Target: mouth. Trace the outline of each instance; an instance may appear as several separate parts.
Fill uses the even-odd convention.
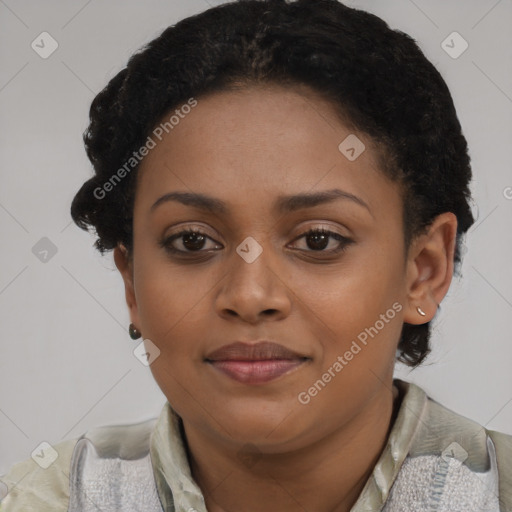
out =
[[[214,368],[232,379],[245,384],[264,384],[292,371],[312,359],[297,353],[281,345],[266,340],[253,344],[238,342],[223,346],[209,354],[204,360]]]

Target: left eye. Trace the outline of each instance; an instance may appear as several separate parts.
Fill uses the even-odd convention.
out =
[[[307,240],[307,245],[310,249],[305,252],[315,252],[336,253],[345,249],[353,241],[348,238],[343,236],[338,233],[321,228],[315,228],[309,230],[294,240],[299,240],[303,238]],[[334,249],[325,250],[329,245],[333,238],[337,242]]]

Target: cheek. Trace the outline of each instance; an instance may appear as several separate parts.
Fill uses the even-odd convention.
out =
[[[182,280],[177,278],[167,281],[161,278],[155,280],[149,279],[144,281],[137,291],[137,298],[140,318],[143,331],[148,338],[153,338],[157,344],[166,347],[174,346],[179,338],[183,339],[184,333],[192,332],[199,322],[204,321],[206,296],[208,289],[203,289],[199,283],[192,283],[189,279],[186,284],[181,282]]]
[[[312,326],[315,333],[323,348],[319,371],[324,371],[333,365],[339,356],[346,356],[347,368],[344,372],[345,378],[360,378],[360,372],[370,370],[376,374],[382,375],[389,371],[390,365],[394,364],[396,348],[401,333],[403,318],[402,313],[404,304],[402,262],[400,251],[384,245],[373,251],[358,251],[358,254],[346,259],[343,265],[321,275],[298,274],[294,277],[293,288],[300,299],[296,302],[306,317],[306,323]]]
[[[205,337],[212,337],[211,327],[212,317],[212,297],[216,283],[222,279],[222,274],[212,267],[208,268],[200,265],[178,265],[165,260],[161,255],[149,254],[147,258],[141,257],[135,271],[136,294],[139,316],[144,337],[152,340],[170,365],[175,366],[185,359],[199,360],[204,355],[201,351],[205,344]]]
[[[357,327],[364,328],[371,322],[372,325],[395,301],[401,301],[403,276],[401,272],[401,262],[383,250],[375,251],[375,255],[366,254],[361,250],[349,257],[340,265],[327,270],[294,273],[287,284],[299,299],[296,303],[306,305],[312,316],[320,317],[325,321],[327,326],[334,326],[333,331],[352,330]]]

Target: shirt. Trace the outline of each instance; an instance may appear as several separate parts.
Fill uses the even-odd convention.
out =
[[[192,476],[187,456],[182,420],[166,400],[159,417],[135,424],[97,427],[76,438],[43,447],[40,454],[14,465],[7,474],[0,477],[0,496],[5,495],[0,502],[0,512],[66,512],[111,511],[115,510],[145,512],[207,512],[202,492]],[[471,420],[457,414],[433,400],[417,385],[394,379],[402,398],[396,418],[383,451],[351,512],[414,512],[427,511],[450,512],[512,512],[512,436],[488,430]]]

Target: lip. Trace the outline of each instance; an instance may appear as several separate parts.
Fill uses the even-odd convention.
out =
[[[234,380],[247,384],[262,384],[273,380],[291,371],[305,363],[310,358],[276,343],[268,341],[260,341],[255,343],[237,342],[223,346],[212,352],[205,358],[205,362]]]

